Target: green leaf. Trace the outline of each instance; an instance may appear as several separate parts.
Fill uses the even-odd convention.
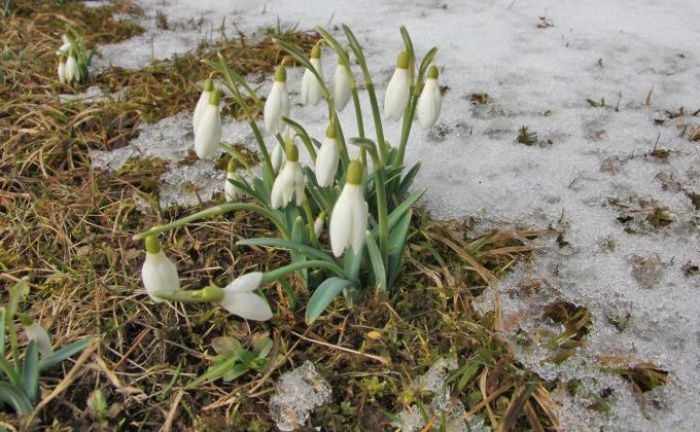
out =
[[[222,377],[230,371],[230,370],[239,359],[235,356],[234,356],[224,358],[219,361],[215,361],[207,370],[204,374],[200,376],[186,385],[186,389],[190,389],[195,388],[204,383],[207,382],[213,381]]]
[[[414,180],[420,170],[421,166],[421,162],[418,162],[409,170],[403,178],[396,192],[396,196],[399,200],[406,194],[413,183]]]
[[[330,262],[335,264],[334,259],[326,253],[306,245],[293,241],[275,238],[255,238],[251,239],[244,239],[237,242],[238,245],[262,246],[289,250],[293,250],[304,253],[308,257]]]
[[[235,354],[236,350],[241,348],[241,344],[236,338],[229,336],[221,336],[213,339],[211,345],[214,350],[218,355],[227,356],[231,356]]]
[[[95,342],[95,338],[89,337],[74,342],[66,346],[39,360],[38,365],[38,371],[40,372],[57,364],[82,351]]]
[[[376,282],[381,290],[387,290],[386,279],[386,271],[379,248],[374,238],[370,232],[366,232],[365,237],[375,282]]]
[[[12,406],[18,415],[25,415],[30,414],[33,410],[33,405],[25,393],[21,390],[14,387],[8,382],[0,382],[0,400]]]
[[[424,188],[417,191],[412,194],[405,200],[400,204],[389,214],[387,222],[390,230],[400,221],[403,216],[422,196],[425,193],[426,189]]]
[[[0,368],[8,378],[13,386],[21,387],[21,378],[18,373],[10,363],[2,356],[0,356]]]
[[[248,366],[242,363],[235,363],[223,376],[223,380],[227,382],[235,379],[247,373],[250,369]]]
[[[413,212],[410,208],[398,223],[392,230],[390,235],[389,242],[388,271],[388,288],[392,286],[402,267],[403,262],[402,257]]]
[[[25,356],[22,368],[22,386],[25,392],[31,401],[37,402],[39,398],[39,379],[38,356],[37,340],[31,340],[28,345],[25,352]]]
[[[0,352],[4,354],[5,350],[5,321],[6,311],[5,307],[0,307]]]
[[[307,324],[310,324],[320,316],[342,290],[352,284],[352,282],[345,279],[334,277],[332,277],[327,279],[319,285],[310,298],[307,307],[305,317]]]
[[[292,241],[300,244],[304,244],[306,230],[306,226],[302,217],[298,216],[294,221],[292,232]],[[302,252],[292,249],[290,251],[291,263],[299,262],[303,262],[307,260],[306,255]],[[308,285],[308,269],[303,267],[300,271],[304,289],[307,289]]]
[[[360,254],[355,254],[350,247],[350,249],[346,250],[343,257],[344,265],[344,270],[346,275],[350,280],[357,281],[359,276],[359,272],[361,265],[363,256],[361,251]]]
[[[258,358],[263,358],[267,357],[273,346],[273,342],[269,337],[265,337],[258,340],[254,345],[253,350]]]

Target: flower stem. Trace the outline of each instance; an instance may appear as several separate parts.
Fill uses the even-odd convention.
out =
[[[330,271],[340,277],[345,278],[345,275],[342,269],[338,265],[326,261],[316,260],[310,260],[308,261],[303,261],[290,264],[265,273],[264,272],[261,284],[270,282],[281,278],[290,273],[307,268],[318,268]]]

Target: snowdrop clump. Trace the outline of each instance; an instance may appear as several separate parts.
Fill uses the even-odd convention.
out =
[[[87,52],[81,39],[74,32],[70,32],[62,36],[63,43],[55,53],[58,57],[57,74],[58,79],[61,84],[75,84],[84,82],[89,78],[88,67],[94,53],[93,49]]]
[[[258,292],[268,283],[298,272],[302,286],[312,292],[306,307],[306,321],[313,322],[342,293],[351,307],[361,290],[371,287],[389,291],[401,271],[413,207],[425,190],[409,191],[420,165],[404,169],[404,155],[416,112],[421,126],[426,129],[436,124],[441,105],[437,67],[433,64],[437,48],[428,51],[417,68],[411,37],[402,26],[403,47],[394,73],[385,90],[383,113],[379,106],[375,86],[361,46],[351,30],[343,25],[346,42],[341,42],[323,28],[316,28],[322,40],[312,48],[309,58],[297,47],[283,41],[276,42],[296,62],[305,68],[301,84],[301,105],[315,105],[325,99],[328,111],[328,127],[320,142],[291,117],[285,60],[276,70],[272,87],[264,103],[254,89],[220,56],[212,74],[206,81],[194,113],[195,151],[200,158],[209,159],[215,155],[221,141],[220,92],[213,84],[213,77],[218,76],[228,89],[234,101],[243,111],[257,143],[261,168],[259,173],[253,172],[242,157],[232,147],[222,146],[230,152],[225,189],[226,202],[169,224],[157,226],[137,235],[135,239],[146,239],[147,255],[143,270],[143,280],[146,291],[153,300],[216,304],[233,314],[249,320],[269,320],[275,315],[266,298]],[[280,268],[255,271],[241,275],[223,289],[212,284],[200,290],[181,290],[174,264],[164,256],[157,234],[193,221],[237,210],[256,212],[270,221],[278,231],[277,237],[243,239],[238,244],[288,250],[291,263]],[[366,135],[357,79],[350,65],[359,64],[363,87],[368,98],[376,135]],[[332,83],[325,83],[321,67],[322,47],[328,47],[338,57]],[[358,137],[347,137],[338,113],[352,100]],[[404,120],[396,147],[390,145],[382,127],[382,116],[390,121]],[[264,132],[257,126],[255,106],[263,108]],[[312,162],[310,167],[303,166],[299,157],[300,147],[307,152]],[[298,304],[294,290],[285,290],[290,305]],[[323,235],[327,223],[327,236]]]

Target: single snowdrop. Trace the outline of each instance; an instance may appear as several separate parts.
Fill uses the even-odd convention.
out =
[[[53,349],[49,335],[45,328],[29,317],[27,316],[20,316],[20,320],[24,328],[24,332],[28,341],[36,341],[37,347],[40,355],[43,359],[53,353]]]
[[[271,158],[271,164],[274,171],[278,171],[282,165],[284,158],[284,152],[280,143],[278,141],[272,151],[270,158]]]
[[[442,102],[442,98],[439,86],[437,80],[439,72],[435,65],[431,65],[429,69],[426,81],[423,89],[419,97],[417,105],[417,112],[420,125],[424,129],[428,129],[435,125],[440,114]]]
[[[67,83],[66,70],[66,59],[65,55],[61,55],[59,59],[57,70],[58,79],[61,84],[63,84]]]
[[[301,103],[304,105],[317,105],[323,96],[321,85],[312,70],[306,69],[302,77],[301,90]],[[319,44],[317,44],[311,49],[310,63],[318,74],[323,78],[321,62],[321,49]]]
[[[384,114],[386,118],[396,121],[400,120],[403,116],[409,100],[411,82],[408,69],[409,65],[409,56],[404,50],[399,56],[397,62],[397,66],[393,75],[387,86],[384,101]]]
[[[200,120],[203,113],[208,105],[211,94],[214,88],[213,81],[211,77],[210,77],[205,80],[203,87],[203,90],[199,98],[194,110],[193,117],[193,131],[196,132]]]
[[[222,127],[219,106],[221,96],[219,91],[213,89],[207,105],[202,113],[195,131],[195,138],[194,145],[197,156],[201,159],[212,159],[216,155],[216,151],[221,140]]]
[[[68,57],[66,62],[65,71],[65,76],[66,82],[71,84],[75,82],[80,82],[80,72],[78,63],[75,55],[72,52]]]
[[[333,91],[335,106],[338,112],[342,111],[345,107],[350,99],[351,95],[351,78],[346,68],[342,63],[340,57],[334,73],[333,87]]]
[[[65,33],[63,36],[62,34],[62,41],[63,43],[56,52],[56,54],[60,56],[62,55],[64,56],[68,54],[73,46],[73,42],[70,39]]]
[[[274,182],[271,193],[271,204],[272,208],[277,209],[287,206],[296,197],[296,205],[301,205],[304,198],[304,176],[298,158],[298,150],[296,146],[293,142],[289,142],[286,146],[286,160],[282,168]]]
[[[351,247],[355,254],[359,254],[364,244],[368,218],[368,206],[365,200],[362,183],[363,167],[359,161],[353,160],[348,166],[345,185],[332,211],[330,222],[330,243],[334,256],[338,257],[342,255],[347,247]]]
[[[238,163],[236,159],[232,158],[228,161],[227,169],[227,173],[224,188],[224,192],[225,198],[227,202],[231,202],[236,201],[242,197],[243,193],[235,184],[229,180],[240,180],[240,177],[237,172],[238,167]]]
[[[339,163],[339,152],[337,147],[336,130],[332,122],[328,127],[316,159],[315,170],[316,179],[319,186],[325,187],[333,184]]]
[[[263,273],[259,272],[253,272],[241,276],[235,279],[223,289],[213,285],[204,288],[203,294],[204,299],[218,304],[229,312],[242,318],[250,320],[261,321],[265,321],[271,319],[273,315],[272,311],[267,301],[262,297],[252,292],[258,288],[262,281],[263,277]]]
[[[275,74],[275,80],[273,84],[264,106],[264,121],[265,127],[268,133],[273,134],[281,133],[285,125],[281,116],[288,117],[290,112],[290,107],[289,98],[286,81],[286,70],[284,66],[280,65]]]
[[[161,244],[156,236],[149,236],[145,238],[146,250],[146,258],[142,268],[142,280],[147,293],[155,303],[159,303],[164,300],[158,296],[158,292],[164,295],[172,294],[180,290],[180,281],[175,264],[167,258],[162,250]]]

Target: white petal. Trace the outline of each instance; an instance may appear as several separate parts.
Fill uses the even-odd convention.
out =
[[[35,321],[29,325],[24,328],[27,339],[36,341],[38,350],[41,357],[45,357],[51,354],[53,350],[48,332],[40,325]]]
[[[309,98],[310,88],[315,77],[313,75],[310,70],[306,69],[302,78],[301,89],[300,94],[301,102],[304,106],[309,104]]]
[[[331,246],[334,256],[338,257],[342,255],[350,240],[352,217],[352,189],[360,186],[354,185],[346,184],[343,189],[333,209],[330,221],[329,229]]]
[[[69,52],[72,46],[72,43],[66,38],[63,39],[64,43],[61,46],[57,51],[57,54],[65,54]]]
[[[60,61],[58,65],[57,71],[59,82],[63,84],[67,82],[66,75],[66,66],[65,62],[61,61]]]
[[[79,80],[79,70],[76,58],[73,56],[69,56],[66,63],[66,81],[69,83]]]
[[[410,93],[410,84],[407,69],[397,68],[396,69],[387,87],[384,102],[384,116],[391,120],[399,120],[403,115],[409,99]]]
[[[284,123],[281,119],[281,116],[289,117],[289,98],[286,85],[287,82],[275,81],[272,87],[269,95],[265,103],[264,110],[264,121],[266,130],[272,134],[281,133],[284,128]]]
[[[248,320],[265,321],[271,319],[273,315],[270,307],[266,300],[256,294],[244,292],[234,292],[224,289],[224,297],[220,304],[224,308],[231,313]]]
[[[294,171],[294,193],[296,197],[296,201],[297,207],[301,205],[304,199],[305,183],[304,175],[300,165],[296,162],[296,167]]]
[[[238,200],[242,196],[242,191],[235,185],[228,180],[231,179],[236,179],[238,178],[237,174],[233,173],[228,173],[225,180],[224,191],[226,201],[231,202]]]
[[[419,121],[420,124],[423,129],[428,129],[435,125],[439,116],[441,105],[441,96],[437,80],[429,78],[426,82],[425,86],[420,96],[416,107]]]
[[[368,218],[368,206],[362,195],[362,191],[360,189],[359,194],[355,198],[355,204],[353,205],[351,235],[351,240],[352,249],[355,254],[359,254],[364,244],[365,238],[365,232],[367,228]]]
[[[278,142],[274,148],[271,155],[271,163],[275,171],[279,170],[279,169],[282,164],[284,158],[283,157],[283,150],[281,146]]]
[[[334,89],[333,87],[335,104],[337,110],[342,111],[347,104],[351,96],[350,81],[347,71],[344,66],[338,65],[334,74]]]
[[[322,98],[322,89],[315,75],[308,69],[306,69],[302,78],[301,97],[302,104],[306,105],[310,104],[313,105],[317,105]],[[317,72],[322,76],[320,59],[311,57],[310,62]]]
[[[175,264],[166,257],[162,251],[156,254],[147,253],[145,262],[142,268],[142,281],[147,292],[154,302],[160,303],[164,300],[153,295],[156,292],[174,293],[180,289],[180,283]]]
[[[208,104],[203,113],[196,131],[195,132],[195,140],[194,145],[197,156],[201,159],[212,159],[215,155],[219,144],[221,140],[221,132],[222,128],[220,115],[218,106]]]
[[[294,172],[293,165],[298,163],[286,161],[274,182],[271,194],[271,206],[276,209],[286,206],[291,201],[294,191]]]
[[[242,275],[235,279],[224,288],[225,291],[238,292],[249,292],[257,289],[261,282],[264,275],[260,272],[252,272]]]
[[[193,130],[196,132],[199,123],[202,115],[206,108],[209,104],[209,98],[212,92],[203,91],[200,95],[193,114]]]
[[[317,156],[315,168],[315,172],[317,181],[320,186],[324,187],[332,185],[339,165],[339,153],[337,147],[337,143],[335,139],[326,137],[323,142]]]

